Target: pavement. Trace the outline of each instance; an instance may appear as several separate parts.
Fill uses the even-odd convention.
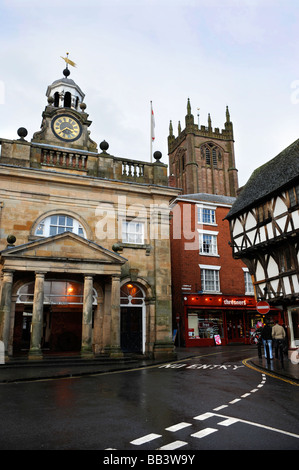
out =
[[[6,358],[5,363],[0,365],[0,383],[5,383],[24,382],[42,380],[77,377],[115,372],[155,366],[164,363],[186,360],[194,357],[203,356],[211,354],[211,348],[202,348],[176,348],[176,358],[169,360],[157,360],[147,359],[142,356],[137,356],[129,355],[120,359],[107,357],[88,358],[84,357],[71,355],[57,356],[44,355],[43,359],[38,359],[34,360],[23,357]],[[289,358],[285,356],[283,364],[278,359],[274,359],[269,362],[263,357],[258,357],[258,352],[256,346],[250,346],[242,345],[234,346],[214,346],[215,352],[224,352],[227,360],[227,353],[231,350],[235,352],[237,347],[242,347],[244,352],[248,350],[248,357],[245,362],[249,367],[263,371],[273,376],[276,376],[299,385],[299,363],[294,364]]]

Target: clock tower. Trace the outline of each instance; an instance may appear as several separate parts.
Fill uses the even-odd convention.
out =
[[[70,147],[75,149],[96,152],[97,148],[96,143],[91,140],[89,135],[91,131],[87,130],[91,123],[86,112],[86,105],[83,100],[85,96],[81,89],[73,80],[69,78],[70,71],[67,66],[63,71],[64,77],[54,81],[47,89],[46,94],[48,99],[48,103],[42,115],[42,119],[41,130],[33,134],[32,143],[48,144],[61,147]]]

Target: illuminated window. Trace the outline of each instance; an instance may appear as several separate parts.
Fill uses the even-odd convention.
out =
[[[83,304],[83,283],[72,281],[68,281],[46,280],[44,283],[44,304],[57,304],[61,305],[68,304]],[[34,297],[34,282],[30,282],[20,287],[17,294],[17,303],[32,304]],[[93,304],[97,305],[97,295],[95,289],[93,289]]]
[[[131,283],[127,283],[121,287],[120,294],[120,301],[121,305],[126,305],[137,306],[144,305],[144,294],[140,287],[135,284]]]

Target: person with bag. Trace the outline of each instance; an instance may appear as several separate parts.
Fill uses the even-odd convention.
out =
[[[277,319],[275,323],[275,324],[272,328],[272,339],[274,340],[275,358],[278,358],[278,350],[281,346],[283,349],[286,334],[284,328],[280,325],[279,324]]]
[[[266,323],[262,330],[261,335],[264,347],[265,358],[273,360],[272,347],[272,330],[268,322],[266,322]],[[268,345],[269,354],[269,358],[267,355],[267,347]]]

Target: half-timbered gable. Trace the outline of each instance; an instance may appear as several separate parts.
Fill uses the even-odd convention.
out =
[[[275,158],[256,170],[243,188],[226,218],[230,222],[231,242],[234,257],[244,261],[253,277],[256,297],[266,299],[273,305],[279,305],[289,312],[290,323],[292,322],[291,311],[299,298],[299,279],[298,256],[299,232],[299,138]],[[292,328],[293,344],[299,344],[299,339]]]

